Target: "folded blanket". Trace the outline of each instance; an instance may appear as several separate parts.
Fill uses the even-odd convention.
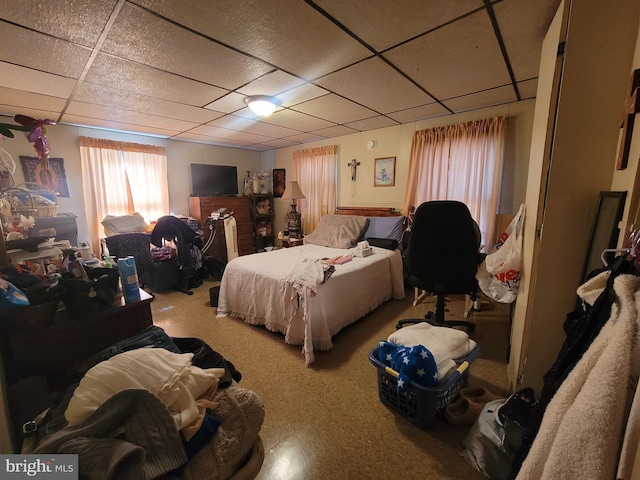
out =
[[[449,359],[458,360],[468,355],[477,345],[475,341],[471,340],[466,332],[448,327],[437,327],[425,322],[421,322],[413,325],[406,326],[389,335],[387,341],[400,345],[407,346],[424,345],[433,355],[437,364]]]

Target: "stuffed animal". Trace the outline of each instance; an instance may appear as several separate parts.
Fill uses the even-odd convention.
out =
[[[421,345],[410,347],[398,345],[385,341],[381,341],[379,345],[378,354],[378,359],[398,373],[397,392],[401,393],[407,390],[410,380],[424,387],[434,387],[438,384],[437,375],[437,365],[432,353],[425,347]]]

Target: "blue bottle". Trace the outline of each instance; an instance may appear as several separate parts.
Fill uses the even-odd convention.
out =
[[[134,256],[127,256],[129,257],[117,259],[117,262],[120,273],[125,301],[128,302],[141,301],[139,286],[139,282]]]

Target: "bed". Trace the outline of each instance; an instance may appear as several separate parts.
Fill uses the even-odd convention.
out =
[[[354,256],[358,247],[351,246],[367,238],[401,238],[404,228],[404,217],[387,209],[365,209],[349,208],[347,213],[339,209],[337,213],[323,217],[315,231],[305,237],[303,246],[238,257],[228,263],[221,281],[218,303],[217,316],[238,318],[251,325],[261,325],[271,331],[283,333],[286,344],[301,345],[307,365],[314,362],[314,351],[326,351],[332,348],[332,338],[345,327],[360,319],[388,300],[405,298],[401,251],[371,246],[373,254],[363,257]],[[334,270],[316,283],[307,280],[308,269],[298,276],[293,274],[306,264],[321,264],[326,275],[328,261],[341,257],[351,258],[345,263],[333,263]]]

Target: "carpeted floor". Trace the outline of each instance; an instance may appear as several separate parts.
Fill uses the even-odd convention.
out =
[[[399,319],[421,317],[434,306],[431,298],[414,307],[412,291],[403,301],[391,300],[335,336],[333,350],[315,353],[317,361],[307,368],[300,347],[285,344],[282,335],[229,318],[216,318],[216,309],[209,304],[209,288],[217,284],[207,279],[191,296],[178,292],[159,293],[151,304],[155,323],[175,337],[200,337],[235,365],[242,374],[241,386],[256,391],[265,403],[266,417],[261,435],[267,452],[258,480],[299,480],[396,477],[407,474],[418,474],[421,478],[478,480],[487,478],[472,468],[460,454],[463,441],[471,426],[453,426],[440,416],[429,430],[424,431],[387,409],[378,399],[377,371],[368,360],[369,351],[392,332]],[[469,386],[483,386],[497,394],[507,395],[506,366],[510,325],[509,306],[484,302],[481,311],[472,313],[468,318],[478,325],[472,337],[481,347],[480,358],[470,366]],[[466,306],[461,296],[448,302],[448,318],[461,318]]]

